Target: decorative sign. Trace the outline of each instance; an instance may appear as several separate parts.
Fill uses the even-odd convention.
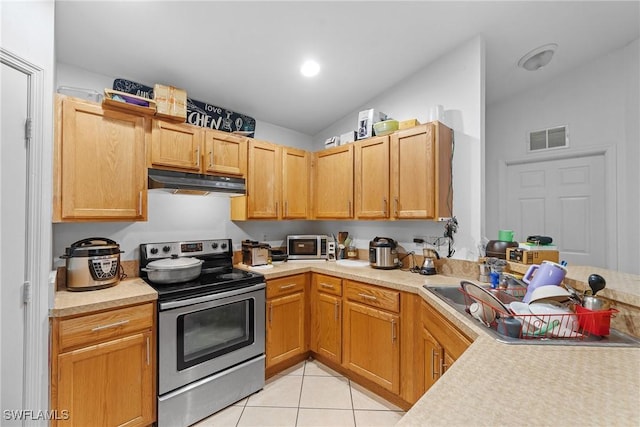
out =
[[[254,137],[256,123],[254,118],[203,102],[187,97],[187,113],[186,122],[192,125],[229,132],[240,133],[249,137]],[[154,99],[152,87],[124,79],[115,79],[113,85],[113,89],[150,99]]]

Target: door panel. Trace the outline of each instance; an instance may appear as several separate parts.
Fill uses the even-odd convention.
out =
[[[0,216],[0,340],[1,344],[0,359],[0,406],[4,409],[23,409],[24,346],[25,310],[22,297],[23,284],[27,278],[28,265],[25,256],[27,249],[26,245],[28,208],[27,190],[28,150],[25,138],[25,122],[28,116],[28,77],[23,73],[3,63],[0,74],[1,96],[0,181],[0,202],[2,209]],[[7,424],[13,424],[5,419]]]
[[[603,154],[584,157],[514,165],[509,165],[507,169],[507,222],[504,226],[515,231],[517,240],[523,240],[530,235],[539,234],[551,236],[558,247],[561,258],[572,264],[605,267],[605,181],[605,163]]]

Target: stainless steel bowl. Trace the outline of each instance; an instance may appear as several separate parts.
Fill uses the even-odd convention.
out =
[[[195,258],[171,258],[155,261],[150,263],[141,270],[147,273],[147,277],[151,282],[159,284],[166,284],[186,282],[197,278],[201,273],[203,261]]]

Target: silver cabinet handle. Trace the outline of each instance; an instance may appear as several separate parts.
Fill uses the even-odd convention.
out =
[[[96,332],[102,330],[118,327],[126,324],[130,322],[130,320],[129,319],[125,319],[120,321],[105,325],[103,325],[92,328],[91,332]]]
[[[200,167],[200,149],[199,145],[196,149],[196,166],[199,167]]]
[[[432,379],[436,379],[436,376],[438,376],[441,374],[438,372],[436,372],[434,368],[435,364],[436,354],[436,350],[432,348],[431,361]]]
[[[348,202],[348,215],[351,216],[352,214],[352,210],[351,206],[352,204],[350,199]]]
[[[286,285],[281,285],[279,288],[280,290],[284,290],[292,288],[296,286],[295,284],[290,284]]]
[[[278,207],[278,202],[276,202],[275,205],[275,212],[276,216],[278,216],[279,206]]]
[[[272,317],[273,305],[271,302],[269,305],[269,323],[273,322],[272,321]]]
[[[339,302],[337,301],[335,302],[334,311],[334,316],[336,321],[340,320],[339,319]]]
[[[284,203],[284,212],[283,216],[286,217],[288,214],[288,204],[286,200]]]
[[[213,167],[214,164],[213,151],[212,149],[209,153],[209,158],[210,160],[209,167]]]
[[[377,297],[371,295],[360,293],[357,295],[365,299],[374,301],[377,300]]]
[[[399,202],[397,196],[395,199],[394,197],[395,207],[395,215],[398,216],[398,214]]]
[[[335,289],[336,288],[332,285],[324,283],[320,283],[320,286],[323,288],[331,289]]]
[[[397,338],[396,333],[396,327],[395,323],[396,323],[395,319],[392,319],[391,324],[391,331],[392,343],[394,343],[395,342]]]
[[[387,216],[387,200],[385,196],[383,199],[383,215],[386,216]]]
[[[142,215],[142,191],[139,192],[138,205],[138,209],[137,213],[138,215]]]

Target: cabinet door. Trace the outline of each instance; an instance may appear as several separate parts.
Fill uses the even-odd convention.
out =
[[[320,354],[337,363],[341,363],[342,345],[342,330],[341,326],[342,318],[342,301],[340,297],[320,292],[316,293],[316,306],[313,333],[315,337],[315,351]]]
[[[194,126],[181,124],[174,124],[154,119],[153,124],[151,142],[151,165],[165,167],[176,170],[183,170],[189,172],[200,172],[201,168],[202,130]]]
[[[247,142],[246,138],[240,136],[218,131],[208,130],[205,133],[205,172],[237,175],[242,176],[246,175],[247,163]]]
[[[280,207],[281,174],[281,147],[277,145],[266,142],[255,140],[249,141],[248,166],[247,195],[247,217],[257,219],[278,219]]]
[[[315,182],[314,186],[315,198],[315,216],[320,219],[341,218],[353,218],[353,146],[349,145],[316,152]]]
[[[436,172],[435,151],[433,136],[433,127],[428,124],[394,133],[391,138],[391,168],[392,216],[399,218],[412,218],[431,219],[435,218],[435,176]]]
[[[400,389],[400,381],[399,344],[398,340],[399,332],[399,316],[376,309],[347,301],[344,305],[344,324],[343,329],[344,337],[343,358],[345,367],[362,376],[397,394]]]
[[[280,362],[284,361],[305,351],[304,330],[305,308],[303,291],[293,294],[267,300],[266,358],[266,367],[269,367]]]
[[[420,329],[421,333],[419,343],[419,348],[418,353],[420,357],[418,361],[419,365],[417,370],[420,392],[422,394],[428,390],[442,375],[442,368],[443,348],[428,330],[423,325]]]
[[[283,166],[282,169],[282,201],[283,207],[282,218],[287,219],[306,219],[308,215],[309,169],[310,156],[307,151],[284,147],[282,155]]]
[[[355,164],[354,168],[355,182],[355,218],[372,219],[381,219],[389,217],[389,136],[383,136],[359,141],[355,145]]]
[[[77,220],[140,220],[146,218],[146,182],[144,120],[142,117],[111,110],[104,110],[97,104],[86,103],[66,98],[62,102],[61,122],[57,140],[55,169],[56,181],[54,193],[54,221]]]
[[[93,425],[98,426],[149,426],[155,419],[154,411],[153,372],[151,361],[151,332],[145,332],[131,336],[60,354],[58,358],[58,409],[59,416],[63,410],[68,410],[68,420],[58,420],[58,425],[81,426]]]

